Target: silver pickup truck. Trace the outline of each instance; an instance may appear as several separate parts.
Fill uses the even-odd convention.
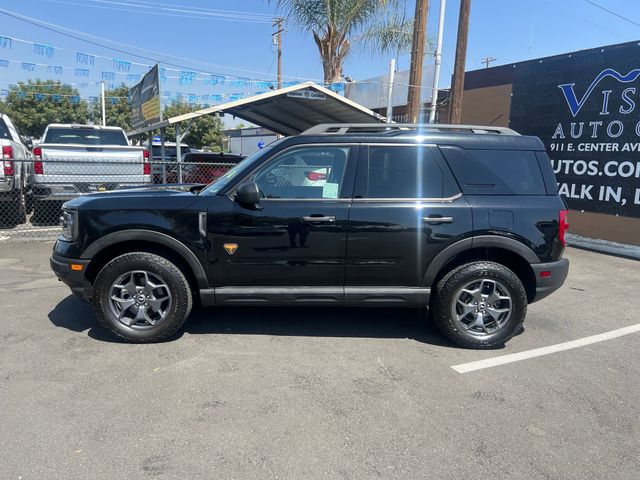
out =
[[[45,130],[40,144],[33,149],[34,161],[32,187],[34,202],[34,216],[39,218],[52,216],[51,212],[59,209],[60,202],[88,193],[119,189],[124,187],[151,183],[151,169],[149,161],[149,152],[140,146],[132,146],[121,128],[86,125],[50,124]]]
[[[0,148],[2,155],[2,164],[0,168],[0,224],[16,225],[26,222],[26,196],[28,192],[28,179],[31,155],[24,144],[17,129],[6,114],[0,113]]]

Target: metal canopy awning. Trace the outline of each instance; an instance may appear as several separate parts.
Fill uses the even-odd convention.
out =
[[[129,132],[129,136],[138,135],[174,124],[192,120],[203,115],[222,113],[234,116],[283,135],[296,135],[313,126],[324,123],[384,123],[385,118],[366,108],[312,82],[308,82],[235,101],[199,110],[178,116]]]

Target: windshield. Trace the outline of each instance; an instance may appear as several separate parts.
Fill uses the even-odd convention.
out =
[[[256,152],[234,167],[229,170],[223,175],[215,180],[199,193],[202,195],[215,195],[223,189],[228,184],[239,175],[251,170],[254,164],[271,151],[275,145],[281,142],[274,142],[267,147]]]
[[[43,143],[58,144],[105,145],[113,145],[128,146],[127,139],[122,130],[104,130],[92,128],[50,128],[47,132],[46,137]]]

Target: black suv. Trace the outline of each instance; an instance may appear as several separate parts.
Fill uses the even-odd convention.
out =
[[[143,188],[86,195],[64,204],[61,235],[55,245],[51,265],[56,274],[77,296],[91,301],[99,322],[121,338],[141,343],[166,339],[183,326],[195,300],[206,306],[234,305],[381,306],[428,307],[429,315],[449,338],[463,347],[481,348],[503,344],[521,329],[528,304],[547,296],[562,285],[568,273],[568,261],[563,257],[568,216],[548,157],[540,140],[504,128],[433,125],[318,125],[300,135],[281,139],[250,157],[208,186]]]

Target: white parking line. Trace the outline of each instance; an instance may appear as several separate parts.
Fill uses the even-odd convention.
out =
[[[595,335],[571,341],[558,344],[525,351],[462,364],[450,367],[460,373],[467,373],[479,370],[507,364],[572,349],[612,339],[634,333],[640,332],[640,323],[626,327]]]

